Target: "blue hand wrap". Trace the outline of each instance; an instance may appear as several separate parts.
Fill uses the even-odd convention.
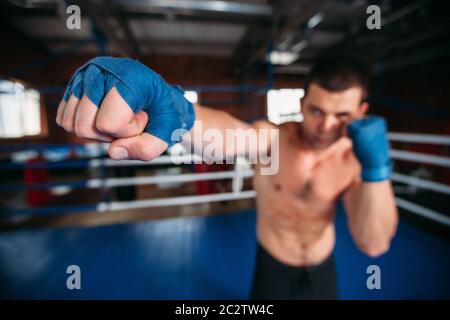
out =
[[[79,100],[85,94],[98,107],[111,88],[115,87],[123,98],[134,112],[144,111],[150,116],[145,131],[172,145],[178,142],[172,140],[172,133],[178,129],[191,130],[195,119],[195,112],[192,104],[185,99],[183,90],[178,86],[170,86],[156,73],[137,61],[126,58],[98,57],[91,60],[75,72],[66,89],[64,96],[66,102],[73,93]],[[178,134],[175,139],[181,139]]]
[[[392,170],[392,165],[389,156],[389,143],[387,137],[387,126],[384,118],[376,116],[370,116],[352,122],[348,127],[348,132],[353,142],[353,149],[355,154],[362,166],[362,181],[373,182],[388,180],[390,178]]]

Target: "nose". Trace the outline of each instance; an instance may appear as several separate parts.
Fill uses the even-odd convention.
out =
[[[320,133],[326,133],[335,130],[339,125],[339,121],[332,115],[326,115],[320,125],[319,128]]]

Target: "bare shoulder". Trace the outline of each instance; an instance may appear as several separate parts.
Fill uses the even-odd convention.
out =
[[[251,126],[252,129],[256,130],[257,134],[257,149],[259,154],[270,154],[274,143],[278,145],[278,141],[279,131],[278,133],[279,126],[266,120],[259,120],[252,123]],[[266,131],[266,134],[258,134],[263,132]]]
[[[258,120],[254,122],[253,122],[251,126],[256,129],[279,129],[279,125],[277,125],[267,120],[263,119],[262,120]]]
[[[301,123],[295,122],[286,122],[277,126],[280,132],[280,134],[284,135],[285,137],[292,138],[292,137],[299,138],[299,126],[301,126]]]
[[[296,122],[287,122],[280,124],[276,124],[264,119],[265,120],[258,120],[252,123],[252,127],[259,129],[263,128],[266,129],[277,129],[283,132],[289,132],[293,130],[297,130],[300,123]]]

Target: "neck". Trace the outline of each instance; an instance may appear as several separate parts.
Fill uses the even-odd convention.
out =
[[[328,147],[319,149],[314,147],[314,146],[310,140],[306,138],[306,136],[304,133],[303,127],[300,123],[300,125],[297,129],[296,135],[296,142],[301,150],[305,152],[315,156],[318,159],[322,159],[328,157],[334,151],[334,147],[335,143],[334,143],[329,146]]]

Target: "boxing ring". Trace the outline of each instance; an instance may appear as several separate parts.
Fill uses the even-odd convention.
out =
[[[61,228],[5,231],[0,232],[0,298],[7,299],[242,299],[247,299],[251,285],[256,249],[256,236],[255,231],[256,213],[253,209],[204,217],[182,217],[90,227],[65,227]],[[356,248],[349,233],[343,205],[338,203],[336,218],[336,245],[333,253],[336,261],[340,299],[419,299],[450,298],[450,252],[449,239],[434,235],[401,220],[389,252],[378,258],[368,258]],[[85,181],[59,182],[40,185],[1,184],[0,191],[27,188],[45,189],[64,186],[72,188],[93,188],[156,183],[163,181],[180,182],[221,179],[232,179],[233,192],[129,201],[114,201],[67,207],[11,208],[1,212],[2,218],[16,219],[28,215],[64,214],[89,210],[110,211],[168,206],[176,212],[181,205],[252,198],[256,195],[252,190],[242,191],[243,179],[253,176],[253,170],[236,168],[232,171],[145,177],[92,179]],[[441,213],[396,195],[397,204],[400,209],[439,225],[448,232],[450,224],[449,212]],[[450,167],[450,161],[447,157],[400,150],[391,150],[392,160],[424,163],[445,168]],[[391,181],[449,196],[450,187],[444,184],[395,172]],[[92,159],[85,161],[61,161],[44,163],[44,167],[95,167],[138,164],[135,162]],[[390,133],[390,141],[407,141],[416,143],[450,145],[450,137],[444,136]],[[68,290],[66,286],[67,275],[66,270],[69,265],[78,265],[81,270],[81,290]],[[369,265],[379,265],[381,272],[381,290],[369,290],[365,284],[368,277],[366,270]],[[170,163],[169,157],[161,157],[145,165]],[[21,164],[3,164],[2,170],[21,169]]]

